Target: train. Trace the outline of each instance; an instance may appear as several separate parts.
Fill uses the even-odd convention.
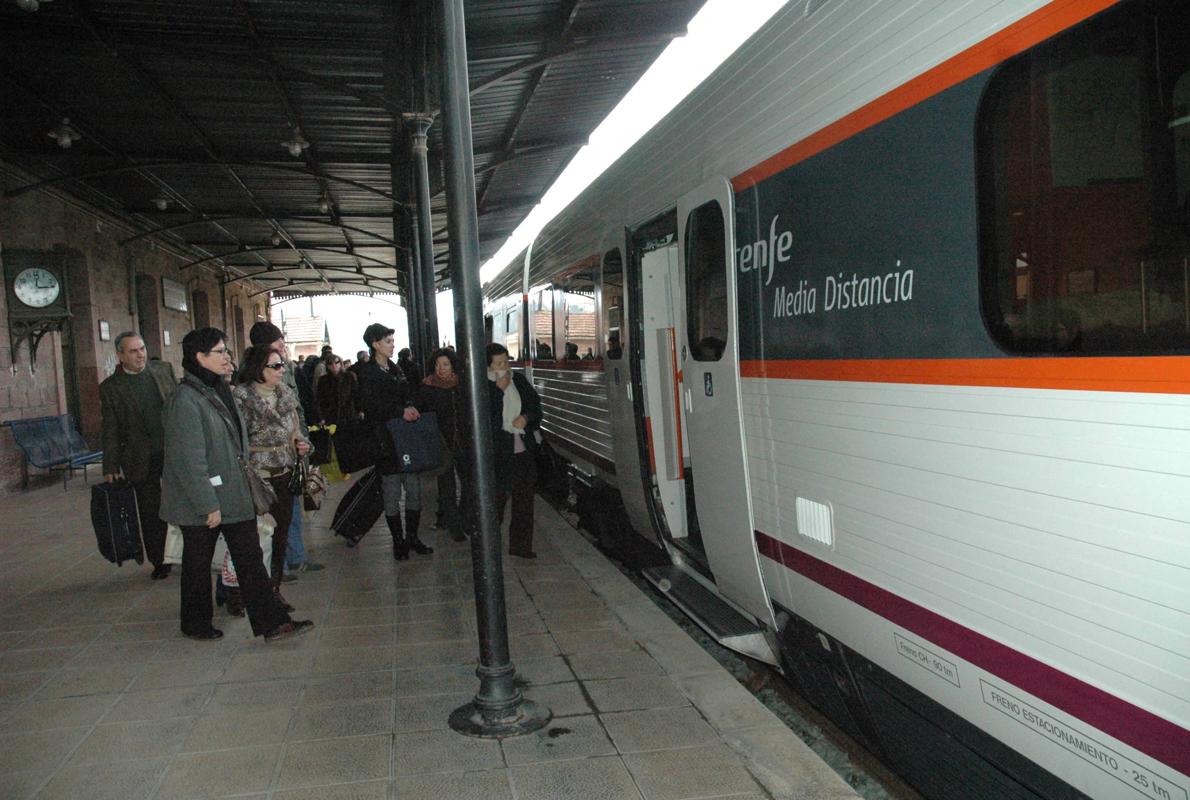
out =
[[[629,561],[722,644],[773,666],[815,706],[928,798],[1096,798],[1188,800],[1190,787],[1190,3],[1171,0],[796,0],[789,3],[549,224],[517,259],[484,286],[486,335],[505,345],[542,395],[547,439],[567,466],[561,487],[600,542]]]

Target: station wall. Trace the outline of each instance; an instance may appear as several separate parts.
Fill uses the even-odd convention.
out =
[[[48,334],[39,342],[33,367],[27,340],[14,354],[9,324],[8,293],[0,286],[0,421],[71,413],[90,445],[99,447],[101,426],[98,384],[114,372],[117,362],[113,341],[120,332],[131,330],[143,336],[150,356],[172,363],[177,375],[181,375],[181,340],[189,330],[205,325],[220,327],[227,333],[228,346],[238,355],[248,343],[248,328],[269,315],[268,295],[250,296],[261,287],[247,281],[229,284],[221,294],[221,271],[207,265],[181,270],[192,257],[161,242],[146,238],[123,246],[120,241],[140,231],[125,222],[64,193],[43,190],[9,198],[3,192],[27,182],[30,178],[0,162],[0,268],[6,250],[23,249],[54,252],[65,257],[70,316],[62,331]],[[0,496],[20,492],[25,479],[24,459],[7,427],[0,429]],[[187,312],[164,307],[162,277],[176,280],[186,287]],[[44,470],[28,469],[30,487],[50,479]]]

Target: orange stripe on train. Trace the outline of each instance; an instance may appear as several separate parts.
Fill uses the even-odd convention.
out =
[[[830,147],[1033,46],[1115,4],[1119,0],[1057,0],[1036,11],[875,100],[749,169],[732,180],[734,191],[741,191]]]
[[[796,360],[744,360],[739,367],[744,378],[763,378],[911,384],[1054,389],[1091,391],[1190,394],[1190,356],[1155,356],[1151,357],[1046,357],[1024,358],[948,359]]]

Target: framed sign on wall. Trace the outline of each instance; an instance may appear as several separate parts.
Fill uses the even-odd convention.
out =
[[[185,313],[188,313],[187,295],[185,285],[178,281],[168,278],[162,277],[161,281],[162,287],[162,299],[164,307],[170,309]]]

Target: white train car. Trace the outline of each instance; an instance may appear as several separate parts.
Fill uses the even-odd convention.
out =
[[[1180,0],[798,0],[790,4],[542,232],[525,255],[486,288],[494,338],[507,343],[543,393],[549,438],[573,466],[600,537],[654,563],[646,573],[726,645],[777,664],[808,698],[931,798],[1190,798],[1190,74],[1190,4]]]

